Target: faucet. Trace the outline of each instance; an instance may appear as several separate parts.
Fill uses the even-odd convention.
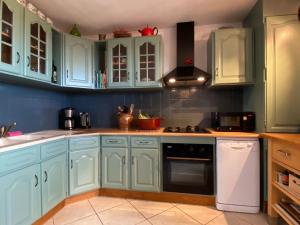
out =
[[[8,132],[14,127],[16,126],[16,122],[13,123],[13,124],[6,126],[1,126],[0,129],[0,138],[6,137]]]

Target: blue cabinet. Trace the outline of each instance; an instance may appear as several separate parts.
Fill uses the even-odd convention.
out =
[[[102,187],[111,188],[123,189],[127,189],[128,187],[128,148],[119,148],[107,147],[103,147],[102,150]]]
[[[65,64],[64,67],[64,82],[65,86],[81,87],[88,88],[93,88],[93,83],[92,60],[93,60],[92,53],[92,42],[81,38],[66,34],[64,40],[64,48],[65,52],[64,59]]]
[[[161,62],[161,52],[160,48],[161,36],[151,36],[149,37],[138,37],[134,39],[135,59],[135,87],[161,87],[162,85],[161,79],[162,75]]]
[[[7,175],[0,178],[0,225],[30,225],[41,216],[41,192],[40,169],[40,165],[34,165]]]
[[[51,26],[41,19],[36,15],[25,9],[25,65],[25,75],[31,78],[51,82],[52,66],[52,33]]]
[[[4,72],[12,73],[17,75],[22,73],[23,57],[23,50],[22,52],[23,47],[22,42],[23,44],[23,16],[24,10],[22,6],[15,1],[7,0],[2,0],[0,3],[1,8],[0,11],[1,22],[0,27],[2,34],[0,38],[1,42],[0,49],[0,70]]]
[[[133,79],[133,38],[119,38],[117,39],[107,40],[107,64],[108,69],[107,73],[108,77],[108,88],[114,88],[118,87],[121,88],[126,88],[133,87],[134,84]]]
[[[62,154],[44,162],[43,161],[41,165],[42,179],[42,214],[46,214],[50,210],[66,198],[66,186],[67,182],[66,175],[66,167],[67,163],[66,154]]]
[[[88,149],[75,151],[69,153],[69,189],[70,195],[76,194],[99,188],[99,148],[95,148],[93,149]]]

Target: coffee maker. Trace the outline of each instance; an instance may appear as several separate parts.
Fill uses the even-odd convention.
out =
[[[75,128],[76,111],[75,108],[69,107],[68,107],[60,110],[59,119],[59,125],[60,129],[69,130],[71,130]]]

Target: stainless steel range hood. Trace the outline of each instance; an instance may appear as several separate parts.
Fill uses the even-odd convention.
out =
[[[167,87],[188,86],[202,86],[206,84],[211,79],[211,75],[204,71],[194,66],[194,22],[186,22],[182,23],[177,23],[177,67],[163,78],[164,83]]]

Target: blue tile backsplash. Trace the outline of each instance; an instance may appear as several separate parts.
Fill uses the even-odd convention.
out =
[[[30,132],[48,129],[58,129],[58,113],[60,109],[69,106],[73,107],[80,111],[91,112],[92,127],[101,127],[106,128],[118,126],[116,112],[117,105],[126,105],[135,104],[135,115],[140,109],[148,114],[163,117],[162,126],[184,126],[188,124],[194,125],[199,124],[205,127],[210,126],[210,112],[215,111],[242,111],[243,102],[242,89],[206,89],[184,88],[171,90],[141,91],[123,91],[90,93],[79,93],[75,94],[59,92],[24,86],[0,83],[0,98],[1,102],[0,109],[0,125],[17,122],[17,126],[16,130],[20,130],[24,132]]]
[[[9,124],[15,122],[17,123],[15,130],[20,130],[23,132],[30,132],[48,129],[58,129],[58,111],[62,108],[68,106],[70,103],[70,98],[68,94],[62,93],[57,93],[54,91],[46,90],[35,88],[16,85],[0,83],[0,125],[5,124],[3,125]]]

